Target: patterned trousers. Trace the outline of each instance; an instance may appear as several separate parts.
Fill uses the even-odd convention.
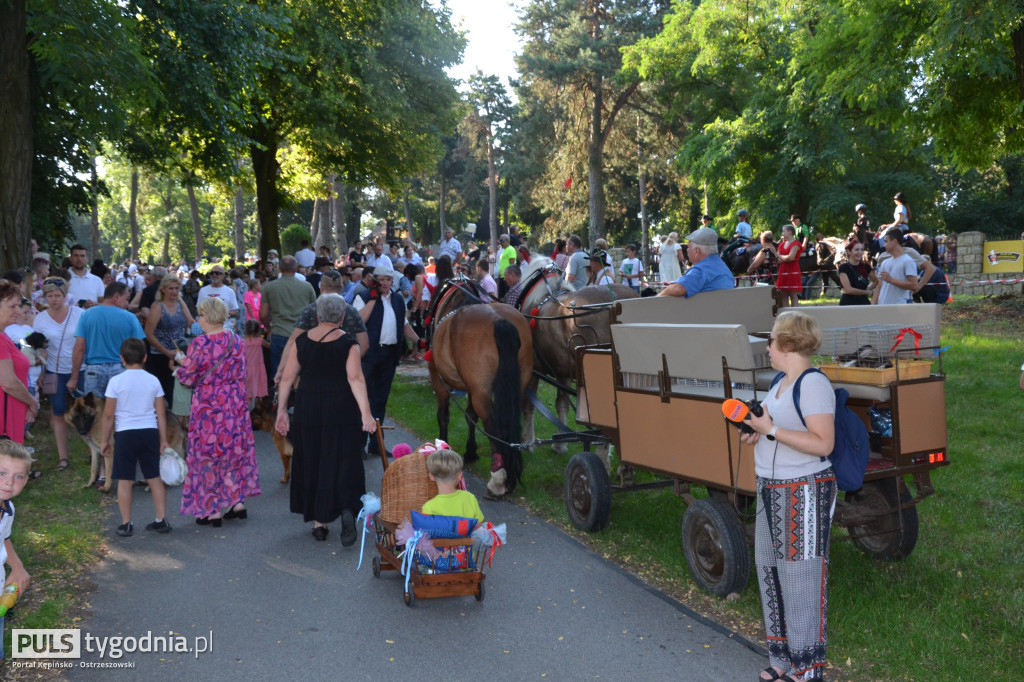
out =
[[[756,518],[755,557],[771,666],[801,675],[825,665],[827,638],[827,594],[830,530],[838,489],[832,467],[804,478],[782,480],[757,477],[758,508]]]

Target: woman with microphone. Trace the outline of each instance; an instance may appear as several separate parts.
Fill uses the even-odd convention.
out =
[[[827,377],[812,367],[811,357],[821,344],[821,329],[812,317],[797,311],[787,311],[779,315],[769,337],[768,351],[772,367],[781,372],[762,403],[762,416],[751,415],[749,423],[755,433],[742,435],[744,441],[754,445],[757,494],[759,501],[756,519],[755,556],[771,665],[759,675],[763,681],[822,680],[826,657],[827,590],[830,530],[838,488],[829,457],[834,447],[835,395]],[[794,403],[794,384],[800,379],[800,417]]]

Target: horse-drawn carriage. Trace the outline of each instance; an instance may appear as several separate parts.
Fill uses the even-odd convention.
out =
[[[577,422],[599,429],[616,445],[620,460],[616,485],[611,484],[605,462],[590,452],[575,454],[566,469],[565,500],[571,522],[583,530],[603,529],[609,517],[611,493],[653,485],[632,483],[636,468],[657,473],[688,505],[682,524],[683,547],[690,570],[702,588],[723,596],[744,587],[751,567],[747,543],[751,539],[755,484],[753,449],[722,418],[721,403],[728,398],[760,399],[775,375],[767,360],[767,337],[778,311],[771,286],[705,293],[688,299],[669,297],[623,301],[614,306],[610,344],[579,348],[577,354],[579,369]],[[872,434],[872,449],[863,488],[838,501],[833,524],[846,528],[855,544],[877,558],[900,558],[911,554],[919,534],[916,504],[933,492],[929,471],[948,464],[944,380],[936,350],[939,342],[939,308],[936,304],[892,306],[808,306],[800,309],[817,320],[825,335],[821,354],[844,358],[864,351],[863,332],[877,334],[876,349],[892,356],[887,368],[825,367],[834,384],[850,391],[849,405],[871,429],[870,412],[888,411],[892,430]],[[887,345],[900,330],[906,330],[892,349]]]

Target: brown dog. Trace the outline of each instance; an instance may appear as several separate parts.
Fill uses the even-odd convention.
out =
[[[272,434],[275,446],[279,452],[284,470],[284,474],[280,481],[282,483],[288,483],[290,479],[291,465],[293,450],[292,444],[287,437],[279,433],[276,429],[276,411],[272,398],[268,396],[257,400],[255,406],[249,413],[254,431],[265,431]]]
[[[102,449],[101,437],[102,431],[102,417],[105,406],[105,399],[90,393],[83,397],[75,398],[64,415],[65,421],[77,431],[89,448],[91,458],[90,477],[85,487],[91,487],[98,479],[99,465]],[[104,457],[107,477],[106,482],[102,488],[104,492],[108,492],[112,484],[111,476],[113,463],[113,438],[111,434],[110,446],[110,455]]]

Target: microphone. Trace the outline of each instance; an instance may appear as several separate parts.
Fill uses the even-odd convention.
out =
[[[723,416],[732,424],[738,428],[745,434],[751,434],[755,431],[747,424],[743,422],[749,419],[750,415],[759,416],[763,416],[763,410],[759,402],[755,400],[744,402],[737,399],[729,399],[723,402],[722,407]]]

